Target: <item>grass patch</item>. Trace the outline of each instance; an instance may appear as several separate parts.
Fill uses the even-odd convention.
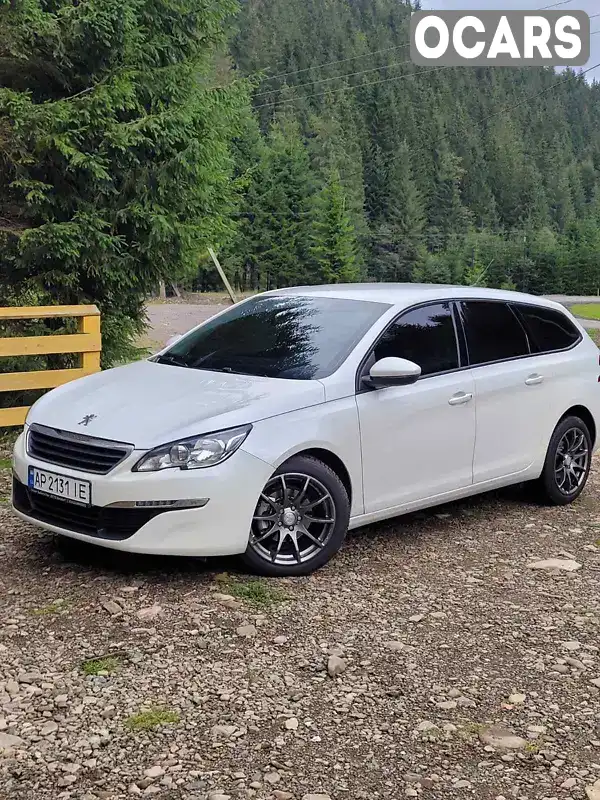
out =
[[[587,319],[600,320],[600,301],[599,303],[577,304],[571,306],[569,310],[577,317]]]
[[[61,613],[68,610],[69,604],[64,600],[56,600],[45,606],[32,609],[31,613],[36,616],[42,616]]]
[[[245,581],[237,580],[226,574],[216,576],[216,580],[224,591],[233,596],[243,600],[257,607],[268,607],[276,603],[284,601],[287,599],[280,589],[262,580],[254,579]]]
[[[125,722],[125,726],[131,730],[149,730],[167,724],[177,724],[180,720],[180,715],[178,712],[160,708],[154,708],[130,716]]]
[[[463,724],[458,727],[457,735],[461,738],[465,740],[471,740],[476,737],[478,737],[480,732],[483,730],[484,726],[483,724],[474,722],[468,722]]]
[[[10,458],[0,458],[0,470],[10,470],[12,466],[12,462]]]
[[[116,671],[120,664],[119,658],[115,656],[109,656],[101,658],[95,659],[90,659],[83,662],[81,666],[85,675],[98,675],[99,673],[106,672],[110,673]]]
[[[539,753],[542,749],[543,743],[538,742],[534,741],[528,741],[524,747],[524,751],[529,754],[535,754]]]
[[[484,726],[482,723],[472,722],[467,722],[461,726],[462,730],[474,735],[477,734],[477,735],[483,730]]]

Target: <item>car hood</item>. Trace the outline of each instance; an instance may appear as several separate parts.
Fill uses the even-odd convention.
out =
[[[249,423],[324,402],[325,396],[324,388],[320,381],[300,381],[212,372],[161,364],[145,360],[75,380],[51,391],[38,400],[31,409],[27,421],[92,436],[130,443],[139,449],[146,449],[177,439]],[[93,414],[87,425],[82,421]]]

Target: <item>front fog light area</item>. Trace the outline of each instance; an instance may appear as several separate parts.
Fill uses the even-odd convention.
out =
[[[119,501],[109,504],[107,508],[149,508],[169,510],[184,509],[202,508],[208,504],[210,498],[192,498],[188,499],[176,500],[125,501]]]
[[[219,464],[234,453],[247,437],[251,429],[251,424],[214,433],[183,439],[157,448],[144,455],[132,470],[139,472],[150,472],[170,468],[188,469],[203,468]]]

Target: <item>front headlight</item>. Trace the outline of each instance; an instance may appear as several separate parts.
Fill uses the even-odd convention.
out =
[[[156,448],[141,458],[132,470],[138,472],[156,471],[169,468],[192,469],[209,467],[223,462],[237,450],[246,438],[252,428],[251,424],[223,431],[179,440]]]

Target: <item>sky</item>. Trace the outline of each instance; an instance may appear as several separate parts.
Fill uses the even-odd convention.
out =
[[[422,0],[422,9],[451,10],[475,9],[480,10],[490,9],[497,10],[510,9],[535,10],[552,4],[558,0],[518,0]],[[591,16],[600,12],[600,0],[571,0],[556,7],[556,11],[563,10],[567,12],[572,9],[585,11]],[[600,34],[591,36],[591,53],[590,60],[584,69],[592,65],[600,62]],[[600,66],[587,74],[586,78],[600,81]],[[600,30],[600,17],[591,20],[591,31]]]

